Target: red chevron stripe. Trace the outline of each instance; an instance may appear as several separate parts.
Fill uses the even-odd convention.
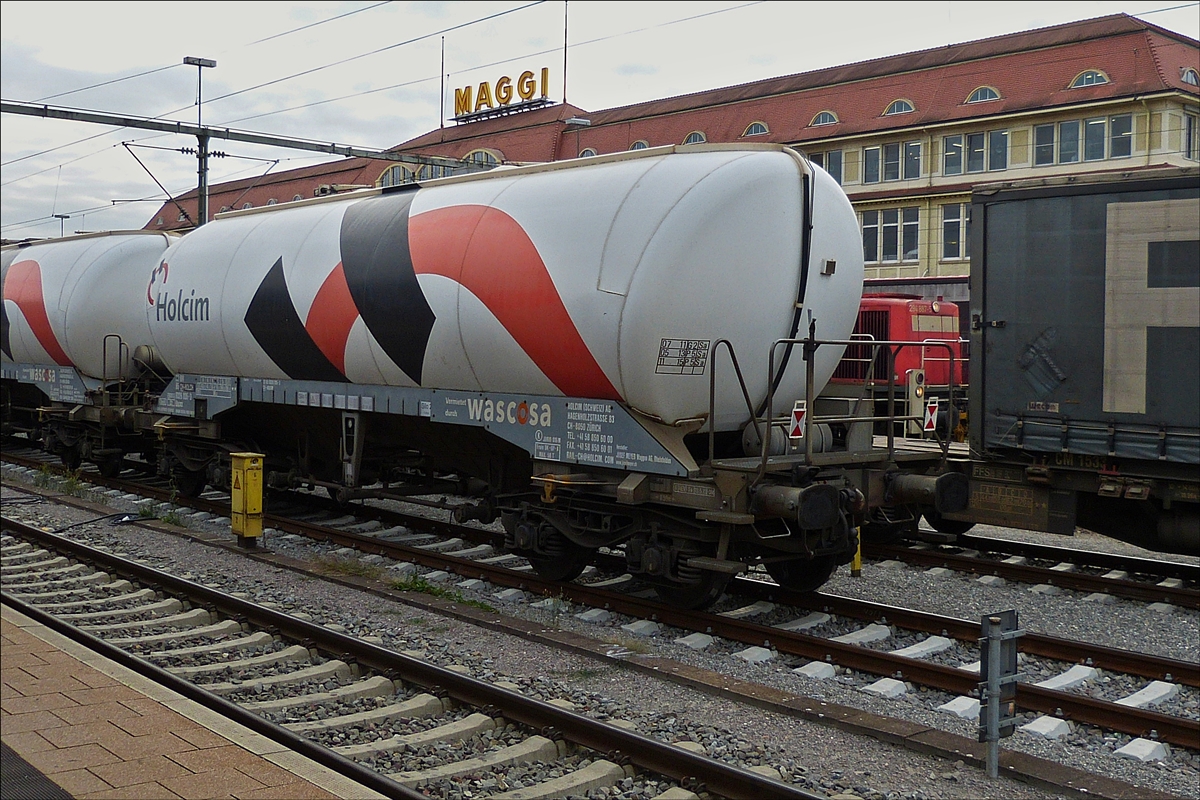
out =
[[[346,281],[342,263],[339,262],[323,283],[314,299],[305,324],[309,336],[329,361],[345,375],[345,350],[350,332],[359,315]]]
[[[433,210],[409,218],[409,246],[415,274],[439,274],[457,282],[479,298],[555,386],[569,396],[620,400],[620,396],[582,339],[535,246],[518,222],[502,211],[485,206],[463,205]]]
[[[25,260],[11,264],[4,281],[3,290],[3,298],[14,302],[21,311],[38,341],[53,360],[60,366],[73,366],[73,363],[62,348],[53,331],[46,311],[39,264],[33,260]]]

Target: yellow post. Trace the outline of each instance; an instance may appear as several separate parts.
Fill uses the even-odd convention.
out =
[[[231,512],[232,530],[238,537],[239,545],[243,547],[255,547],[263,531],[262,522],[263,504],[262,500],[263,484],[263,455],[256,453],[230,453],[232,465],[231,490]]]
[[[857,578],[862,576],[862,532],[860,527],[858,533],[858,539],[856,552],[851,564],[851,576]]]

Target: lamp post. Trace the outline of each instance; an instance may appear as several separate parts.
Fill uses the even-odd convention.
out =
[[[60,221],[60,238],[65,237],[65,220],[70,218],[70,215],[62,214],[53,214],[52,216]]]
[[[184,57],[183,64],[191,66],[196,66],[198,70],[197,95],[197,123],[202,132],[197,136],[198,142],[197,154],[198,162],[198,201],[197,228],[208,221],[208,135],[203,132],[202,123],[202,72],[204,68],[214,68],[216,64],[215,60],[193,57]]]

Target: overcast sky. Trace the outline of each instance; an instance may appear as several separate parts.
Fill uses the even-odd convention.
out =
[[[215,125],[378,148],[397,144],[439,126],[441,38],[444,33],[449,114],[455,87],[549,66],[552,100],[562,100],[564,2],[510,2],[188,3],[0,2],[0,92],[4,99],[194,121],[197,69],[180,64],[186,55],[215,59],[218,67],[203,71],[204,121]],[[977,3],[589,2],[571,0],[568,8],[568,101],[590,111],[1121,12],[1200,39],[1200,3],[1050,2]],[[0,222],[4,238],[59,235],[58,214],[70,214],[65,231],[141,228],[165,196],[122,143],[137,142],[133,151],[168,190],[178,194],[195,186],[195,157],[169,150],[195,146],[195,138],[5,114],[0,129]],[[278,170],[326,161],[330,157],[223,141],[213,146],[234,157],[213,160],[210,182],[260,174],[279,158]],[[162,67],[163,71],[82,91],[72,91]]]

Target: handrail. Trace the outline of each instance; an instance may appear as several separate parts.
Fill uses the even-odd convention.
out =
[[[752,403],[732,343],[726,339],[719,339],[711,345],[709,357],[710,363],[710,385],[709,408],[709,464],[715,459],[715,409],[716,355],[717,348],[723,344],[728,352],[737,376],[739,384],[748,409],[751,423],[755,425],[756,433],[762,438],[763,434],[759,427]]]

